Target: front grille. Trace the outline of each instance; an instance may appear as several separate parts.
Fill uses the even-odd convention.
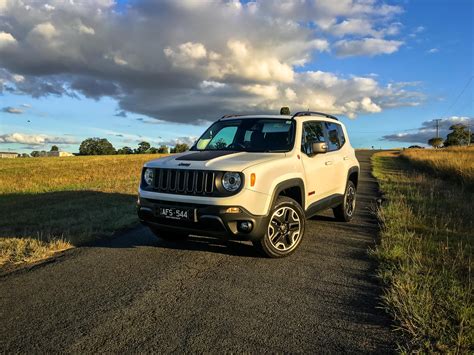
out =
[[[215,184],[216,172],[212,171],[191,170],[177,169],[155,169],[153,191],[164,193],[180,194],[205,195],[213,195],[215,188]]]

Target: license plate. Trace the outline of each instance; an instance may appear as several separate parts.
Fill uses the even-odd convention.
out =
[[[187,220],[192,221],[195,219],[194,215],[196,210],[192,209],[181,208],[167,207],[159,207],[157,211],[157,215],[160,217],[165,218],[179,220]]]

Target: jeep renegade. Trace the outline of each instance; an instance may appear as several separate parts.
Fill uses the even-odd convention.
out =
[[[323,210],[332,208],[336,219],[349,222],[354,216],[359,169],[359,165],[343,124],[335,116],[317,112],[300,112],[292,116],[280,115],[225,116],[213,123],[187,152],[168,156],[147,162],[142,171],[137,209],[140,220],[158,236],[169,239],[185,238],[190,234],[204,235],[239,240],[250,240],[261,252],[270,257],[281,257],[289,255],[300,245],[305,231],[305,220]]]

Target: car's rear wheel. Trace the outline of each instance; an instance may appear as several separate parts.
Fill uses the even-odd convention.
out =
[[[300,205],[294,200],[288,197],[280,196],[277,199],[271,211],[266,233],[261,240],[252,242],[264,255],[274,258],[287,256],[294,252],[301,243],[305,229],[305,215]]]
[[[189,234],[184,232],[168,231],[163,230],[157,227],[149,226],[149,228],[155,236],[164,240],[169,241],[179,241],[185,239],[189,236]]]
[[[333,213],[337,220],[347,222],[351,221],[355,213],[356,203],[356,188],[354,183],[349,180],[347,184],[345,193],[343,203],[334,208],[333,209]]]

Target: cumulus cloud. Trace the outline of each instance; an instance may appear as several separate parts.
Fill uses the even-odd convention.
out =
[[[22,109],[9,106],[2,108],[2,112],[14,114],[22,114],[23,112],[23,110]]]
[[[193,136],[183,136],[175,139],[164,141],[160,142],[160,144],[170,146],[174,146],[177,144],[187,144],[190,148],[198,138],[199,137]]]
[[[413,130],[405,131],[383,136],[381,140],[413,143],[418,143],[427,144],[428,140],[436,136],[436,120],[424,121],[419,128]],[[455,124],[460,124],[474,126],[474,118],[468,117],[451,116],[443,119],[439,123],[439,134],[444,140],[450,131],[448,128]]]
[[[360,40],[343,40],[339,41],[334,44],[334,48],[337,56],[342,57],[356,56],[360,55],[373,56],[383,54],[390,54],[396,52],[403,43],[402,41],[392,40],[388,40],[377,38],[367,38]]]
[[[76,139],[69,137],[58,137],[42,134],[31,134],[15,133],[6,134],[0,135],[0,143],[18,143],[32,145],[57,144],[75,144],[79,143]]]
[[[117,9],[113,0],[71,2],[58,0],[51,0],[41,6],[36,0],[6,1],[2,4],[0,22],[0,91],[39,97],[51,95],[98,99],[107,96],[117,100],[120,110],[148,116],[155,119],[184,123],[198,123],[231,112],[265,112],[278,110],[280,106],[290,105],[292,109],[324,110],[353,117],[361,113],[377,113],[387,108],[420,103],[422,96],[414,90],[407,90],[403,84],[382,85],[372,77],[349,77],[305,69],[305,65],[319,55],[332,49],[339,56],[391,54],[404,43],[394,38],[402,26],[396,18],[403,10],[400,6],[388,5],[378,0],[316,1],[309,0],[273,2],[261,1],[242,3],[238,1],[140,1],[129,3],[127,7]],[[335,35],[338,42],[330,44]]]
[[[9,47],[17,43],[16,39],[9,33],[8,32],[0,31],[0,49],[4,49]]]

